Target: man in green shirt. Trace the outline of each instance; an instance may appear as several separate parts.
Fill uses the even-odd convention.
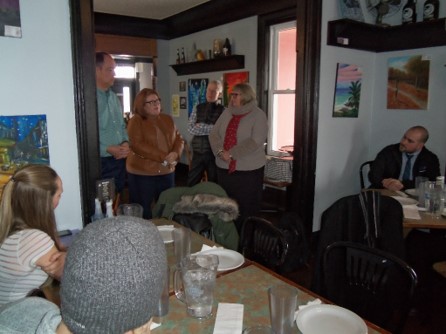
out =
[[[125,160],[129,152],[129,148],[128,137],[122,111],[122,107],[118,98],[111,88],[114,82],[114,78],[115,74],[114,70],[116,66],[115,62],[109,53],[101,52],[96,52],[96,76],[99,136],[101,163],[101,179],[114,178],[117,193],[123,190],[125,183]]]

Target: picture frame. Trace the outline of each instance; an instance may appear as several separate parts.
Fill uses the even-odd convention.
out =
[[[188,116],[190,116],[192,112],[196,105],[206,102],[206,91],[209,79],[205,78],[199,79],[188,79]]]
[[[364,22],[364,14],[362,9],[361,2],[360,0],[338,0],[339,10],[341,18],[344,18],[362,22]]]
[[[187,97],[182,96],[181,98],[180,96],[180,109],[187,109]]]
[[[21,38],[22,34],[21,21],[19,0],[4,0],[0,2],[0,36],[8,37]]]
[[[180,81],[179,84],[179,91],[181,92],[185,92],[186,90],[186,82],[184,81]]]
[[[359,66],[350,64],[338,63],[337,66],[335,90],[334,94],[333,113],[331,117],[358,118],[359,114],[360,99],[362,82],[362,70]]]

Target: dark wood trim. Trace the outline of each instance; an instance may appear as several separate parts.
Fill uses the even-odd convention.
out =
[[[327,44],[333,46],[379,52],[413,49],[446,45],[446,31],[445,27],[446,19],[442,18],[437,20],[427,21],[404,25],[394,26],[381,26],[345,19],[338,20],[329,22],[327,29]]]
[[[211,59],[199,61],[189,62],[188,63],[169,65],[174,69],[178,76],[189,74],[203,73],[221,71],[239,69],[244,69],[245,59],[244,55],[232,55],[229,56]]]
[[[96,89],[94,55],[94,37],[92,0],[81,1],[75,0],[70,0],[72,42],[75,112],[79,165],[82,216],[84,225],[88,223],[93,212],[93,205],[96,191],[95,187],[96,181],[99,177],[100,166],[99,155],[98,125],[96,107]]]
[[[167,39],[177,38],[183,36],[252,16],[275,12],[288,8],[295,8],[296,4],[295,0],[282,0],[278,1],[264,0],[249,1],[229,0],[213,0],[176,15],[163,20],[154,20],[101,13],[94,13],[96,33],[144,37],[148,38]]]
[[[308,233],[312,232],[314,203],[318,124],[318,119],[320,59],[322,0],[297,0],[297,70],[296,79],[298,83],[296,90],[296,108],[293,172],[293,181],[291,195],[291,205],[303,218]]]

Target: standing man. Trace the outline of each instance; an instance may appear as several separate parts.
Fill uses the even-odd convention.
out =
[[[428,177],[430,181],[435,181],[436,177],[440,175],[439,162],[438,157],[424,146],[429,137],[428,130],[421,126],[414,126],[406,131],[399,144],[389,145],[379,152],[372,165],[369,174],[369,179],[371,183],[371,188],[379,189],[383,188],[396,191],[413,188],[415,187],[415,177],[422,176]]]
[[[217,182],[217,175],[215,161],[215,157],[210,146],[208,137],[215,123],[223,111],[225,107],[216,103],[222,90],[222,86],[221,82],[217,80],[213,80],[208,84],[206,92],[206,103],[198,104],[190,116],[188,130],[194,136],[191,143],[193,153],[192,164],[189,171],[188,178],[188,186],[192,186],[200,182],[206,170],[208,182]]]
[[[125,183],[125,160],[129,152],[129,144],[121,105],[119,100],[115,93],[111,90],[114,80],[116,64],[110,54],[103,52],[96,52],[96,75],[97,95],[99,134],[100,151],[101,161],[101,178],[114,178],[117,194],[123,191]]]

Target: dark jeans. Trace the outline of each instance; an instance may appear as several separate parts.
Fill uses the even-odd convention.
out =
[[[257,216],[261,209],[264,173],[264,166],[258,169],[249,171],[235,171],[234,173],[228,174],[228,169],[217,168],[218,179],[218,183],[227,193],[229,197],[235,200],[239,206],[239,216],[235,222],[239,235],[241,234],[243,223],[248,216]]]
[[[175,172],[165,175],[148,176],[144,175],[139,175],[128,173],[128,181],[129,197],[130,203],[137,203],[143,206],[143,219],[152,219],[152,213],[151,209],[152,203],[157,201],[162,191],[174,187],[175,183]]]
[[[118,159],[118,160],[113,157],[101,157],[101,178],[104,179],[113,178],[115,182],[116,192],[121,193],[125,187],[126,169],[126,159]]]
[[[204,153],[199,153],[194,150],[190,169],[188,175],[188,180],[187,184],[189,187],[198,184],[202,180],[205,170],[207,174],[207,181],[217,183],[217,170],[215,162],[215,157],[212,151]]]

